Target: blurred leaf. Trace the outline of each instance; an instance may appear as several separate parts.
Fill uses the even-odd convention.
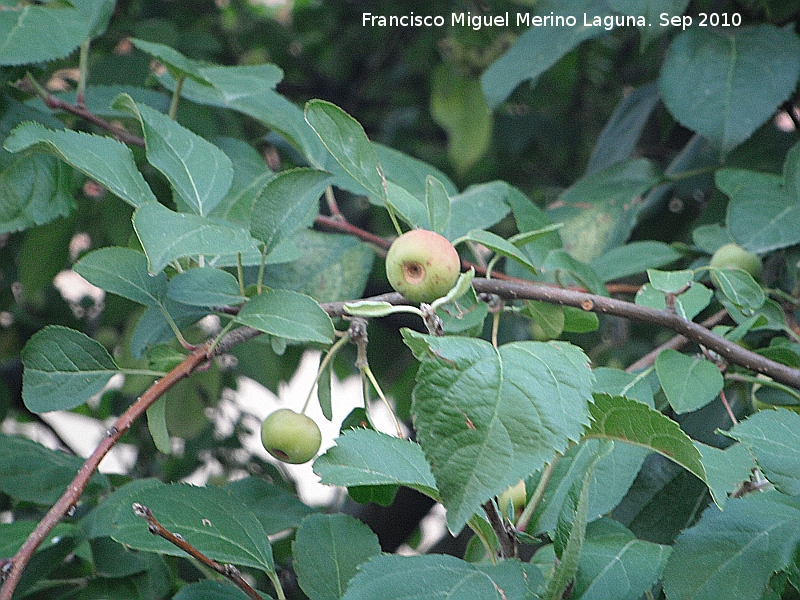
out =
[[[776,109],[794,91],[800,72],[800,38],[792,31],[765,24],[755,26],[728,28],[693,27],[682,32],[672,42],[662,65],[659,87],[664,103],[679,122],[711,140],[713,144],[726,153],[747,139],[752,133],[772,116]],[[764,90],[762,94],[751,94],[752,89]]]
[[[136,167],[131,150],[125,145],[111,138],[67,130],[55,131],[49,130],[37,123],[28,122],[17,126],[4,141],[3,147],[10,152],[19,152],[32,147],[49,153],[64,161],[106,187],[113,193],[136,208],[148,202],[155,202],[155,196]]]
[[[158,307],[162,305],[167,294],[167,280],[164,272],[154,276],[148,274],[146,256],[130,248],[108,247],[95,250],[83,256],[73,267],[74,271],[91,283],[104,290],[149,307]]]
[[[470,230],[479,229],[487,229],[501,221],[510,212],[506,199],[513,189],[506,183],[502,181],[493,181],[482,184],[472,185],[461,193],[451,197],[450,214],[449,224],[442,235],[452,241],[467,234]]]
[[[383,600],[406,600],[412,598],[446,598],[450,600],[534,600],[540,597],[535,593],[545,584],[538,567],[529,563],[523,563],[516,559],[500,561],[498,565],[483,563],[472,564],[451,556],[434,554],[410,557],[383,553],[362,564],[341,600],[373,600],[378,589]]]
[[[607,250],[593,260],[591,265],[596,274],[604,283],[643,272],[648,269],[662,267],[679,259],[682,255],[670,246],[661,242],[651,241],[636,241]]]
[[[564,248],[576,259],[590,263],[608,249],[623,244],[628,238],[635,224],[638,212],[642,205],[642,195],[659,182],[659,175],[655,166],[647,159],[632,159],[619,162],[582,178],[560,195],[557,201],[548,207],[548,216],[555,222],[563,222],[564,226],[559,232],[564,243]]]
[[[55,503],[78,472],[84,462],[83,458],[66,454],[60,451],[50,450],[39,444],[24,438],[0,434],[0,454],[8,459],[0,461],[0,491],[16,499],[38,505],[49,505]],[[108,489],[109,484],[105,475],[96,473],[92,478],[84,493],[91,494],[101,489]],[[14,552],[4,555],[9,557]]]
[[[146,412],[148,429],[157,450],[164,454],[171,454],[172,450],[170,442],[170,438],[167,427],[166,416],[166,406],[167,398],[162,396],[148,408]]]
[[[587,358],[579,348],[563,342],[516,342],[494,349],[488,342],[478,339],[427,336],[403,329],[404,340],[421,364],[418,371],[412,410],[419,441],[430,464],[447,513],[448,529],[457,533],[481,504],[550,461],[556,452],[564,451],[570,440],[576,441],[587,423],[592,376]]]
[[[440,233],[446,228],[450,218],[450,200],[443,184],[434,177],[429,175],[426,180],[426,203],[428,215],[428,220],[431,230]]]
[[[282,488],[257,477],[248,477],[227,484],[224,488],[243,503],[252,512],[262,525],[267,535],[274,535],[287,529],[299,527],[302,518],[317,512],[300,501],[298,497],[288,492]]]
[[[479,160],[487,151],[491,140],[493,119],[482,93],[480,80],[458,72],[447,64],[439,64],[431,73],[431,93],[430,108],[433,119],[447,132],[448,142],[448,158],[458,172],[463,174]]]
[[[202,75],[201,68],[209,66],[205,63],[191,59],[185,56],[171,47],[163,44],[153,42],[135,38],[129,38],[129,41],[138,49],[151,55],[164,65],[172,77],[176,79],[182,76],[189,77],[193,80],[201,84],[209,84],[208,80]]]
[[[458,193],[456,186],[446,174],[431,165],[397,150],[378,143],[371,142],[388,181],[403,188],[416,198],[421,200],[425,198],[427,187],[427,177],[432,177],[442,183],[448,195],[452,197]]]
[[[42,153],[30,153],[18,157],[0,173],[0,193],[4,201],[0,204],[0,234],[18,231],[51,222],[59,217],[66,216],[75,208],[75,202],[69,190],[69,170],[61,161]]]
[[[0,555],[7,557],[13,557],[28,537],[35,529],[38,524],[38,521],[20,519],[9,523],[4,523],[0,524]],[[43,547],[46,547],[53,542],[54,538],[73,536],[81,532],[73,523],[62,523],[56,525],[43,541]],[[4,444],[5,436],[0,436],[0,445]]]
[[[553,26],[541,27],[533,26],[519,37],[509,51],[491,65],[483,74],[481,84],[489,107],[493,109],[503,102],[520,83],[526,80],[535,80],[571,50],[584,41],[607,33],[601,27],[565,26]],[[606,0],[573,0],[559,2],[551,1],[539,3],[531,14],[545,16],[558,15],[564,17],[580,15],[591,22],[593,16],[607,14]]]
[[[346,432],[336,440],[336,445],[327,451],[314,462],[314,470],[325,484],[342,486],[387,485],[401,485],[413,488],[433,498],[438,496],[436,484],[422,450],[418,444],[375,431],[364,429],[356,429]]]
[[[370,558],[381,554],[381,548],[376,535],[363,523],[350,516],[342,514],[330,515],[316,514],[307,516],[302,522],[292,546],[295,569],[301,589],[312,600],[339,600],[344,594],[351,578],[356,574],[358,566]]]
[[[556,249],[549,252],[541,268],[542,273],[553,272],[557,272],[558,281],[564,286],[566,276],[573,278],[576,284],[588,290],[592,293],[603,296],[609,296],[608,291],[603,283],[590,266],[582,262],[575,258],[564,249]]]
[[[56,410],[67,410],[81,405],[104,388],[113,375],[120,371],[104,347],[81,332],[61,326],[48,325],[33,335],[22,350],[23,374],[23,399],[27,408],[36,414]]]
[[[281,243],[292,238],[294,234],[302,228],[310,226],[318,211],[320,196],[333,179],[333,175],[312,169],[293,169],[279,173],[267,183],[256,196],[252,209],[250,231],[253,237],[265,243],[267,256]]]
[[[740,442],[751,450],[759,466],[770,481],[783,493],[800,497],[800,415],[793,411],[777,409],[758,411],[723,434]]]
[[[317,302],[308,296],[288,290],[271,290],[253,297],[240,311],[235,319],[239,324],[247,325],[266,333],[290,340],[308,342],[331,343],[334,336],[334,329],[330,318]]]
[[[212,258],[218,255],[233,254],[252,249],[256,243],[246,230],[223,221],[202,216],[175,212],[156,202],[151,202],[138,208],[133,217],[133,224],[148,260],[148,271],[152,274],[158,274],[172,261],[189,256],[204,256]]]
[[[538,273],[536,268],[519,249],[510,242],[499,236],[491,232],[482,230],[471,230],[457,241],[471,241],[479,243],[500,255],[514,260],[528,269],[534,274]]]
[[[183,586],[173,598],[173,600],[242,600],[243,596],[241,590],[227,582],[211,580],[203,580]]]
[[[148,161],[165,176],[182,200],[198,215],[207,216],[223,198],[230,188],[233,175],[232,163],[225,153],[216,146],[182,126],[172,119],[144,104],[136,104],[130,96],[123,94],[114,100],[112,107],[126,111],[139,120],[144,134]]]
[[[551,303],[536,301],[524,301],[524,313],[530,317],[535,325],[539,327],[547,339],[555,339],[559,337],[564,329],[564,323],[565,319],[563,307]]]

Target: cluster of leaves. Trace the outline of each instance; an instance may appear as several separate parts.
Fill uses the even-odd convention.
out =
[[[124,38],[134,56],[157,63],[148,88],[137,80],[118,87],[79,80],[77,93],[51,94],[38,81],[79,45],[81,75],[112,27],[115,3],[74,0],[70,6],[14,5],[0,12],[0,63],[16,88],[3,91],[0,228],[10,249],[2,277],[17,282],[4,314],[4,367],[22,363],[22,406],[2,401],[3,418],[18,422],[55,410],[73,410],[99,419],[147,408],[147,426],[117,420],[107,437],[139,446],[138,466],[127,476],[92,476],[82,489],[71,489],[82,460],[16,435],[0,434],[0,506],[13,522],[0,525],[3,597],[36,598],[238,598],[243,593],[227,582],[205,580],[205,563],[189,562],[182,548],[156,535],[130,506],[146,505],[161,526],[213,562],[237,565],[258,588],[285,598],[286,571],[293,568],[302,594],[313,600],[423,597],[636,599],[646,594],[671,598],[792,598],[800,589],[800,414],[800,349],[800,145],[774,125],[775,110],[794,95],[800,74],[800,39],[772,4],[750,8],[739,27],[674,29],[655,26],[664,9],[696,16],[706,7],[659,1],[558,3],[559,14],[645,14],[654,26],[613,33],[606,28],[530,28],[504,54],[501,34],[484,40],[486,63],[463,51],[474,38],[454,33],[447,59],[430,74],[431,113],[449,138],[438,167],[369,139],[362,124],[334,103],[312,98],[302,108],[276,90],[284,73],[271,63],[224,66],[191,58],[150,36]],[[461,556],[384,554],[375,532],[351,516],[324,513],[302,503],[278,470],[255,458],[235,459],[246,417],[225,438],[202,415],[241,374],[275,387],[294,370],[303,348],[327,349],[348,330],[345,311],[370,318],[370,353],[357,358],[362,377],[390,384],[399,415],[413,422],[414,442],[375,430],[366,405],[346,418],[336,444],[313,463],[323,483],[347,488],[352,499],[390,504],[401,486],[443,504],[450,533],[472,532]],[[459,187],[482,174],[475,161],[502,162],[502,143],[492,146],[493,108],[539,107],[539,86],[588,46],[595,58],[628,35],[638,40],[653,80],[624,97],[598,133],[585,172],[544,207],[532,200],[552,193],[529,182],[530,196],[505,178]],[[433,303],[445,335],[426,334],[419,320],[396,322],[400,298],[355,302],[387,287],[373,258],[391,219],[400,228],[431,228],[453,242],[482,276],[480,297],[464,277],[445,301]],[[612,290],[629,294],[636,314],[712,320],[719,354],[683,339],[646,360],[653,330],[628,335],[628,349],[608,337],[622,328],[593,312]],[[53,275],[65,265],[106,294],[104,307],[82,299],[69,314],[50,312]],[[744,270],[709,267],[710,254],[731,241],[764,259],[763,280]],[[679,132],[680,143],[667,159],[636,157],[661,115]],[[181,483],[204,450],[226,465],[226,479],[200,488]],[[174,117],[183,110],[233,124],[240,137],[215,137]],[[494,498],[522,479],[527,491],[523,510],[501,509]],[[652,233],[652,224],[693,201],[699,218],[683,213],[680,229]],[[291,166],[272,171],[243,132],[270,131],[262,148]],[[491,288],[494,276],[513,280],[536,301]],[[81,496],[48,522],[42,510],[73,493]],[[330,371],[323,371],[318,398],[331,417]],[[76,232],[88,232],[92,244],[69,259],[69,244]],[[546,296],[549,287],[577,288],[572,305]],[[20,555],[35,529],[47,536],[34,557]],[[739,364],[723,360],[737,343],[750,349]],[[175,438],[185,438],[185,461],[174,458]],[[333,361],[340,374],[350,370],[341,354]],[[752,413],[755,400],[779,409]],[[221,12],[231,18],[248,9],[233,6]],[[125,376],[122,389],[107,387],[116,375]],[[537,14],[550,14],[556,4],[540,3]],[[667,49],[662,60],[648,61],[658,47]],[[637,369],[618,367],[639,358]],[[216,360],[225,351],[238,360]]]

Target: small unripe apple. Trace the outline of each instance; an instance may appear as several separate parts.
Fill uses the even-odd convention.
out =
[[[751,253],[734,243],[729,243],[720,247],[713,255],[710,262],[710,266],[718,269],[731,268],[737,268],[745,271],[755,278],[760,277],[762,270],[762,263],[760,258],[756,255]]]
[[[456,282],[460,271],[460,259],[453,245],[444,237],[432,231],[418,229],[407,232],[396,239],[389,249],[386,260],[386,274],[392,288],[413,302],[424,302],[429,303],[447,294]]]
[[[319,428],[313,420],[304,414],[297,413],[290,409],[279,409],[268,416],[262,424],[261,439],[266,450],[274,457],[283,462],[294,464],[300,464],[310,461],[317,453],[321,445],[321,433]]]
[[[498,498],[498,505],[503,515],[507,515],[509,504],[512,506],[515,512],[521,509],[525,506],[527,500],[525,483],[522,479],[518,483],[506,489]]]

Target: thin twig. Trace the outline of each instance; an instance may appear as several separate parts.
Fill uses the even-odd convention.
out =
[[[501,558],[513,558],[517,552],[517,542],[516,535],[506,527],[493,501],[491,500],[481,505],[487,517],[488,521],[498,538],[500,549]]]
[[[238,568],[231,564],[222,564],[209,558],[191,545],[181,536],[168,531],[156,520],[150,508],[135,502],[132,506],[134,514],[147,522],[149,533],[157,535],[179,548],[211,569],[227,578],[250,598],[256,600],[262,600],[261,596],[244,580]]]

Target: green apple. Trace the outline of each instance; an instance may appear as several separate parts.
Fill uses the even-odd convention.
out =
[[[266,450],[274,457],[284,462],[292,464],[301,464],[309,461],[318,453],[321,443],[321,433],[319,427],[311,418],[304,414],[300,414],[290,409],[279,409],[268,416],[262,424],[261,439]]]
[[[760,258],[756,255],[751,253],[734,243],[728,243],[718,248],[711,258],[710,267],[721,269],[728,268],[737,268],[745,271],[755,278],[760,277],[762,270],[762,263]]]
[[[460,271],[460,258],[452,244],[444,237],[432,231],[416,229],[399,236],[390,247],[386,260],[386,274],[392,288],[414,302],[424,302],[429,303],[447,294],[456,282]]]
[[[509,504],[512,506],[515,512],[521,509],[525,506],[527,500],[526,489],[524,481],[520,480],[517,484],[511,486],[504,491],[498,498],[498,505],[503,515],[507,515]]]

